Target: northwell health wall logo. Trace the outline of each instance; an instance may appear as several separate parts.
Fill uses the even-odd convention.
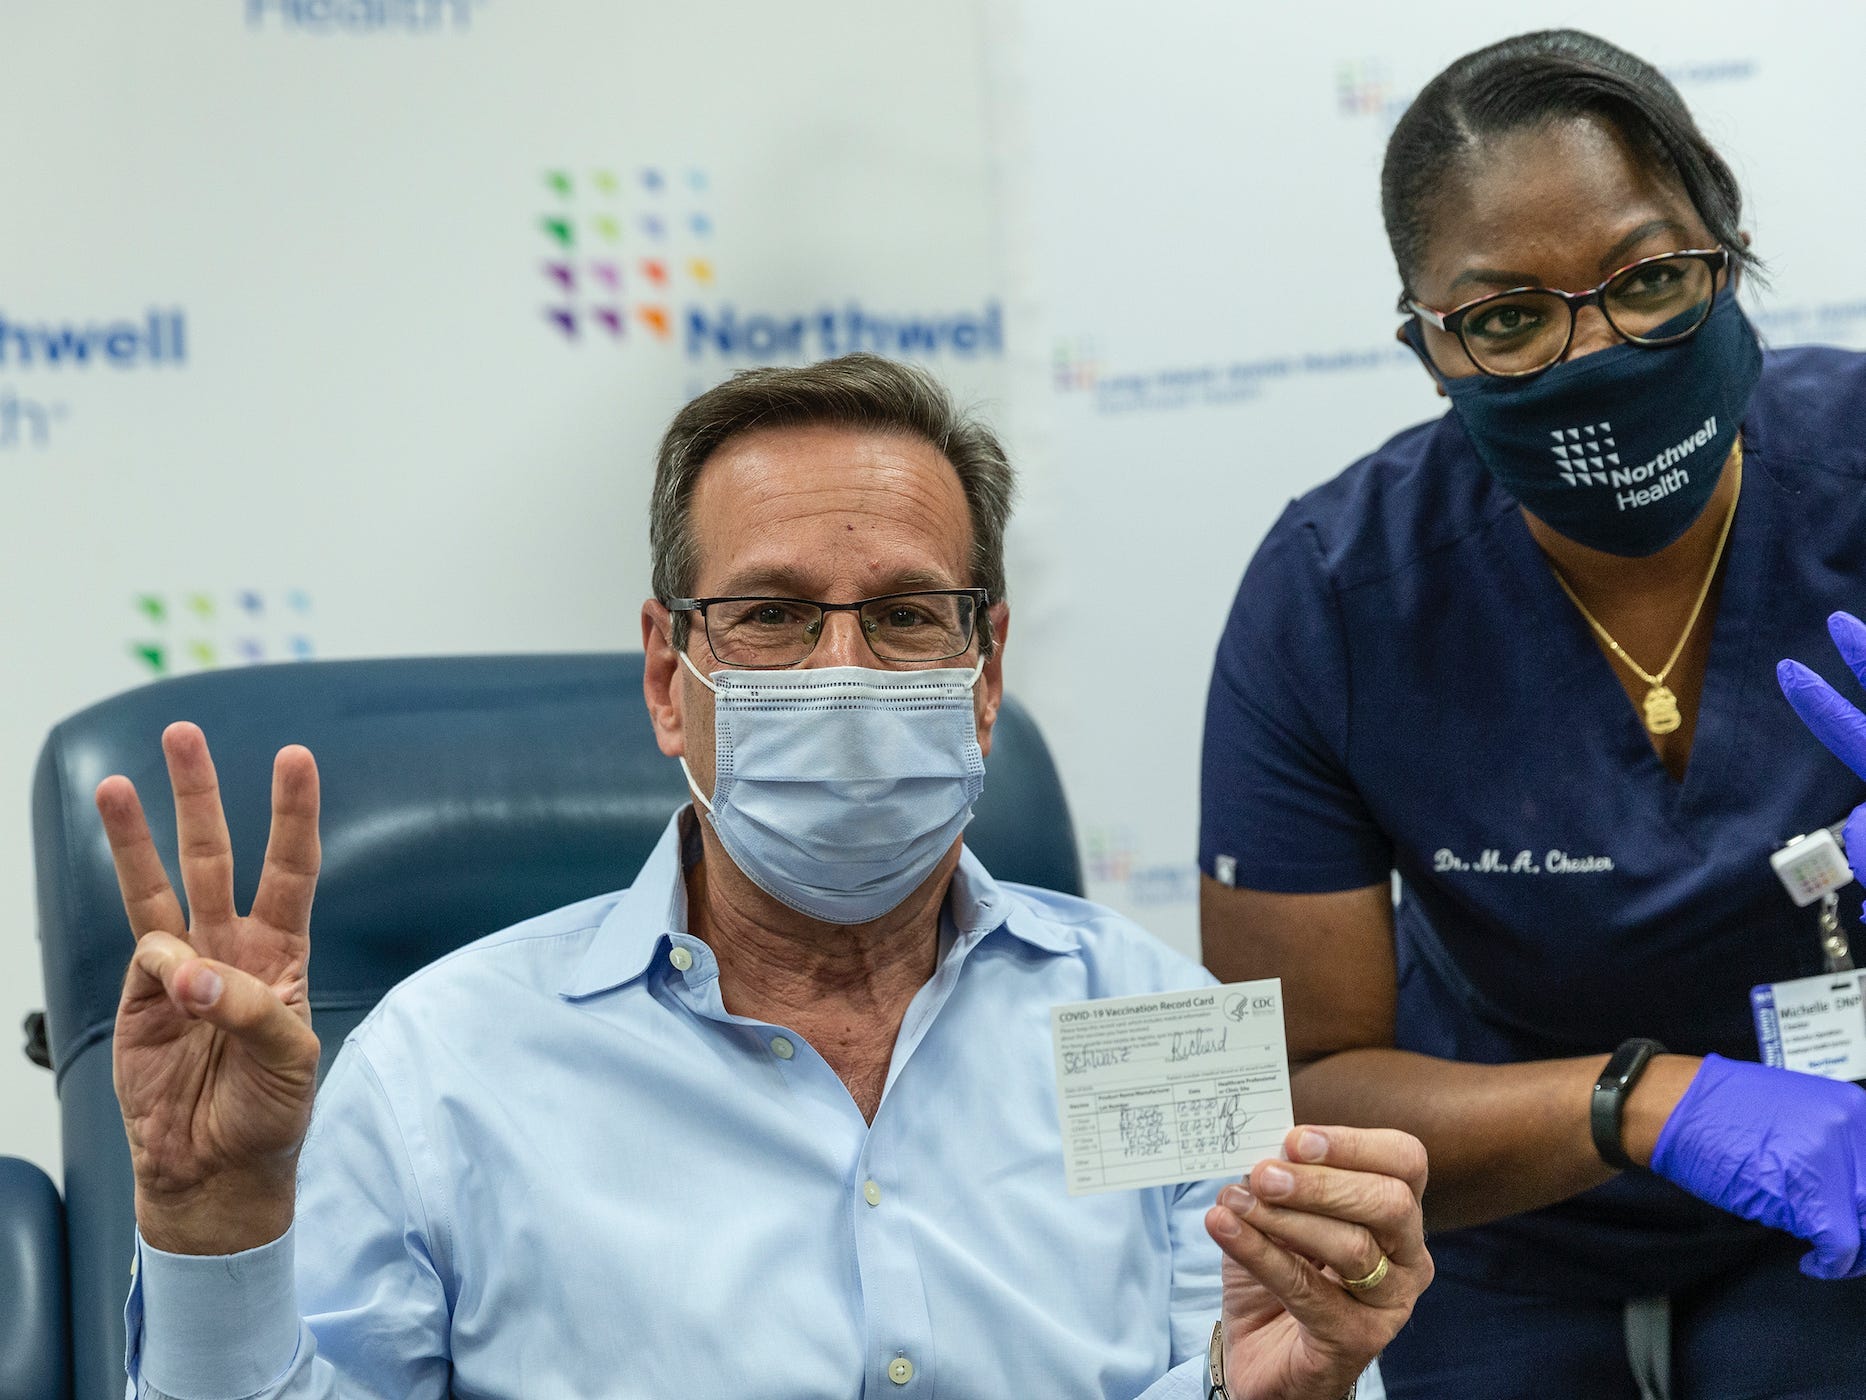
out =
[[[30,384],[0,383],[0,450],[46,448],[71,415],[69,405],[60,397],[45,397],[46,387],[69,388],[82,376],[115,372],[164,371],[185,366],[190,348],[186,312],[172,308],[152,308],[140,315],[103,320],[31,316],[0,309],[0,376],[17,376]]]
[[[1337,114],[1347,118],[1378,118],[1377,127],[1383,134],[1390,134],[1410,105],[1425,77],[1421,74],[1415,82],[1396,81],[1385,58],[1363,56],[1338,62],[1335,69],[1334,94]],[[1747,81],[1758,77],[1759,62],[1751,56],[1659,64],[1664,75],[1678,86]]]
[[[237,665],[313,659],[318,653],[311,634],[312,596],[301,587],[269,591],[253,588],[225,590],[153,591],[134,596],[135,624],[125,643],[125,653],[139,674],[160,676]]]
[[[709,181],[704,171],[690,170],[676,176],[655,167],[624,175],[605,168],[582,176],[565,168],[545,172],[548,205],[537,221],[547,247],[539,268],[549,287],[545,318],[567,341],[592,336],[619,341],[636,334],[667,342],[675,332],[674,297],[711,286],[715,277],[711,253],[712,219],[705,206]]]
[[[245,19],[249,28],[312,35],[427,35],[468,32],[485,0],[244,0]]]
[[[149,309],[141,318],[106,321],[30,320],[0,312],[0,372],[57,370],[79,371],[102,367],[124,370],[145,366],[181,366],[187,360],[187,328],[185,312],[178,309]]]
[[[18,447],[44,448],[50,444],[53,426],[66,418],[68,410],[63,403],[45,401],[22,396],[10,389],[0,388],[0,450]]]
[[[929,314],[874,310],[849,297],[806,308],[750,309],[717,298],[725,279],[715,257],[711,178],[705,170],[649,167],[633,171],[552,169],[543,174],[543,203],[534,219],[540,240],[537,273],[546,289],[541,318],[555,338],[572,345],[640,345],[676,347],[689,359],[803,360],[865,350],[907,358],[991,358],[1003,354],[1003,319],[1000,304]]]

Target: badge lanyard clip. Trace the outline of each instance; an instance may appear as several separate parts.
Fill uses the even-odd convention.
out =
[[[1849,939],[1840,922],[1838,913],[1839,895],[1830,892],[1822,898],[1819,919],[1819,932],[1825,972],[1834,973],[1853,970],[1855,966],[1850,950]]]
[[[1848,937],[1839,920],[1837,891],[1853,882],[1853,874],[1844,850],[1842,822],[1792,838],[1771,856],[1771,865],[1797,907],[1819,902],[1818,933],[1826,973],[1854,970]]]

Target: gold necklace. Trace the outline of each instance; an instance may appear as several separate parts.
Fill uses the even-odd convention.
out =
[[[1734,443],[1735,493],[1716,545],[1711,564],[1682,633],[1665,663],[1656,674],[1648,673],[1633,660],[1586,607],[1558,568],[1551,562],[1551,569],[1557,581],[1586,621],[1613,654],[1649,687],[1643,701],[1644,723],[1653,735],[1664,735],[1675,731],[1681,726],[1682,720],[1675,695],[1664,682],[1679,658],[1694,629],[1715,577],[1732,527],[1740,494],[1743,459],[1742,443],[1739,436]]]

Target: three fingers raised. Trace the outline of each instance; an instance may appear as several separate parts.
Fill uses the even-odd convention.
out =
[[[162,742],[174,795],[183,888],[187,891],[192,928],[227,925],[238,917],[234,904],[232,851],[213,763],[202,731],[190,722],[178,722],[165,729]],[[282,749],[275,759],[272,789],[272,826],[252,916],[272,928],[291,933],[306,933],[320,859],[318,834],[319,784],[315,761],[307,748],[295,744]],[[132,931],[139,939],[153,930],[181,930],[188,926],[133,784],[120,774],[101,781],[94,797],[103,823]]]

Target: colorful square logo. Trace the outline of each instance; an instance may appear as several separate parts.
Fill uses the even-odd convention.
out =
[[[312,601],[307,591],[295,588],[269,593],[252,588],[231,591],[147,592],[134,596],[135,629],[126,641],[126,652],[143,676],[159,676],[275,661],[308,660],[316,654],[310,632]]]
[[[677,171],[647,166],[634,171],[553,169],[544,173],[545,204],[536,221],[542,241],[538,272],[547,287],[543,318],[565,343],[625,343],[633,337],[668,342],[674,335],[674,298],[683,291],[710,289],[715,282],[708,175],[699,169]]]

